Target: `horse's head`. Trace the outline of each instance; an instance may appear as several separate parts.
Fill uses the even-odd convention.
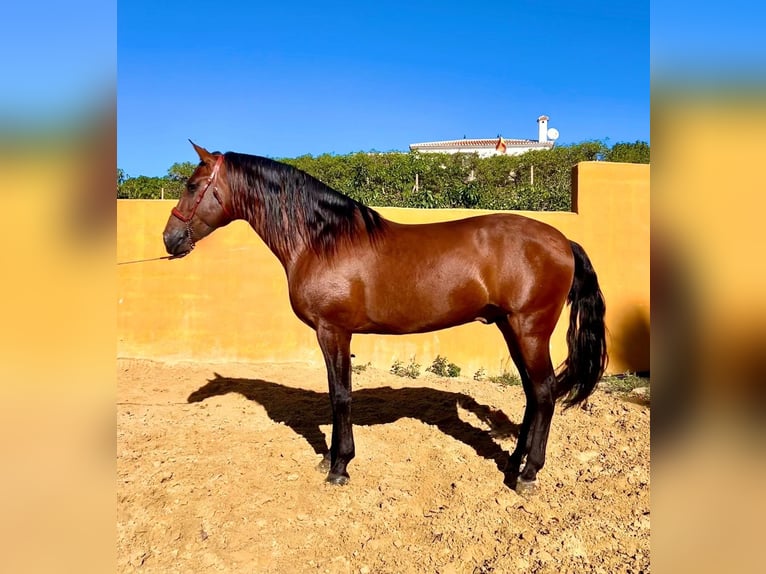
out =
[[[230,195],[225,173],[224,155],[217,153],[211,153],[191,142],[200,159],[200,163],[186,183],[186,188],[172,211],[163,233],[163,239],[167,252],[176,257],[182,257],[191,252],[196,242],[208,235],[217,228],[227,224],[234,219],[228,204]]]

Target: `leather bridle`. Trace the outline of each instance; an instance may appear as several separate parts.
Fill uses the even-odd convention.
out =
[[[212,171],[208,177],[204,186],[196,195],[191,213],[187,217],[179,210],[177,206],[172,209],[172,215],[176,217],[183,222],[187,224],[187,228],[195,215],[198,207],[202,201],[207,191],[216,179],[221,165],[225,156],[219,155],[214,166]],[[232,217],[221,198],[215,185],[213,185],[213,195],[219,203],[225,214],[231,219]]]

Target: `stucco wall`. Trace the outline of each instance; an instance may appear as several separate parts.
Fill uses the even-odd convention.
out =
[[[165,255],[161,234],[175,201],[145,200],[118,200],[117,215],[118,295],[118,356],[168,360],[302,362],[324,364],[313,332],[294,316],[289,306],[284,269],[247,224],[240,221],[218,230],[198,244],[194,252],[184,259],[126,263]],[[577,213],[547,212],[522,212],[528,216],[550,223],[584,246],[594,264],[606,299],[611,372],[649,370],[649,165],[584,162],[573,170],[573,204]],[[476,323],[429,334],[398,336],[356,335],[351,342],[356,364],[370,363],[386,370],[397,359],[407,363],[412,356],[425,368],[439,353],[460,366],[468,377],[481,367],[490,375],[514,369],[497,328]],[[478,214],[478,210],[430,210],[379,208],[383,217],[402,222],[423,222],[453,219]],[[566,355],[564,336],[569,311],[566,307],[551,344],[554,365]]]

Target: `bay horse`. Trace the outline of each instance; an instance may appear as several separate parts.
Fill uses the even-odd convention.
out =
[[[338,192],[300,170],[267,158],[231,152],[211,152],[191,142],[200,159],[168,221],[162,236],[168,253],[175,258],[189,254],[197,241],[234,220],[245,219],[283,265],[287,278],[291,307],[299,319],[314,329],[326,364],[333,421],[327,481],[341,486],[349,481],[347,466],[355,455],[351,416],[351,338],[353,333],[398,334],[429,332],[475,321],[498,326],[522,380],[526,404],[516,446],[504,470],[507,485],[518,490],[532,486],[545,461],[546,448],[555,402],[561,398],[567,408],[582,402],[592,393],[606,366],[605,304],[595,271],[583,248],[550,225],[512,213],[487,214],[448,222],[406,225],[385,219],[378,212]],[[568,355],[556,374],[551,361],[548,342],[566,303],[571,307],[567,335]]]

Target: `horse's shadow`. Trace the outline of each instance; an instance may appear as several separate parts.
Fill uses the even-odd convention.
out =
[[[499,470],[505,472],[508,455],[493,438],[518,437],[519,426],[509,420],[503,412],[481,404],[465,394],[438,390],[427,387],[403,388],[380,387],[356,390],[353,395],[352,417],[354,424],[367,426],[391,423],[403,418],[415,419],[436,427],[447,435],[473,448],[478,455],[495,462]],[[326,455],[329,449],[320,426],[333,424],[328,394],[286,386],[266,380],[224,377],[216,373],[214,378],[194,392],[187,399],[189,403],[199,402],[214,396],[237,393],[263,406],[272,420],[286,425],[305,438],[317,454]],[[459,418],[458,406],[471,412],[490,427],[489,431],[478,428]]]

